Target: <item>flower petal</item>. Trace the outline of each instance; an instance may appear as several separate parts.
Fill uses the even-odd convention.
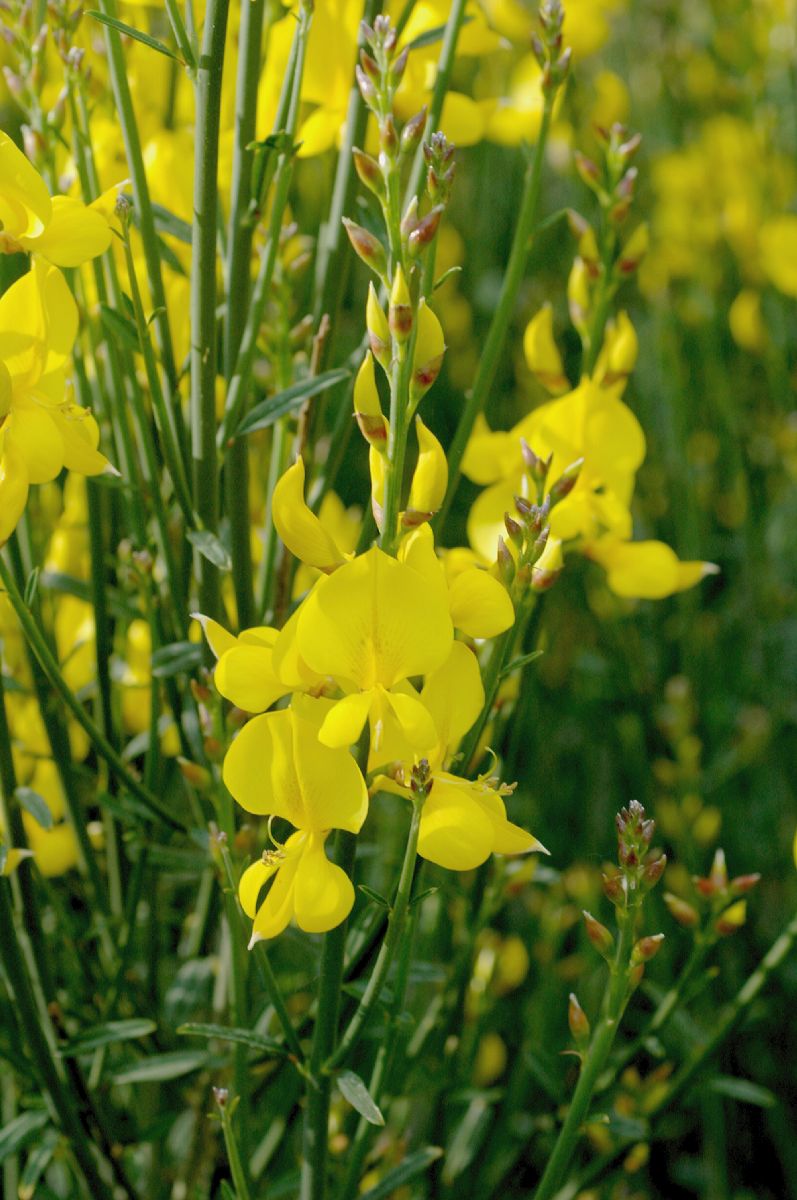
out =
[[[353,906],[355,895],[351,881],[342,869],[328,860],[324,852],[324,837],[311,836],[299,863],[296,876],[294,905],[297,924],[303,931],[311,933],[322,933],[334,928],[346,919]]]

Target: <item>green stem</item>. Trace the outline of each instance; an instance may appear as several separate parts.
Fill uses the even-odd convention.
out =
[[[286,118],[285,130],[291,143],[290,147],[281,154],[274,178],[274,189],[267,245],[262,257],[256,281],[252,293],[246,325],[243,331],[234,369],[229,379],[224,416],[218,438],[219,447],[224,448],[235,433],[245,410],[260,330],[269,296],[280,244],[280,235],[293,172],[294,156],[293,143],[297,125],[306,48],[312,16],[312,6],[308,0],[303,0],[300,6],[297,26],[292,49],[293,73]]]
[[[19,620],[26,637],[48,681],[73,716],[88,735],[97,753],[102,757],[124,786],[155,816],[172,828],[182,831],[186,827],[165,806],[140,783],[105,736],[92,720],[64,680],[57,662],[44,636],[18,588],[12,572],[4,558],[0,555],[0,579]]]
[[[251,1193],[246,1173],[232,1123],[232,1113],[228,1102],[224,1102],[220,1107],[222,1127],[232,1179],[235,1188],[236,1200],[251,1200]]]
[[[73,1103],[73,1096],[59,1073],[46,1037],[41,1027],[28,971],[16,934],[10,896],[10,884],[8,878],[0,878],[0,957],[8,983],[14,994],[16,1015],[25,1037],[26,1045],[41,1084],[49,1096],[53,1116],[64,1132],[90,1195],[97,1200],[111,1200],[112,1190],[100,1175],[90,1141],[78,1110]]]
[[[248,215],[252,192],[253,151],[249,148],[255,137],[258,82],[260,77],[264,23],[266,9],[265,0],[252,0],[241,7],[236,94],[236,108],[226,274],[226,317],[224,329],[224,367],[226,379],[232,374],[243,334],[251,289],[251,260],[254,225]],[[246,439],[239,439],[229,448],[224,475],[226,510],[230,525],[230,542],[238,623],[238,629],[250,627],[255,622],[255,609],[249,511],[249,460]],[[269,4],[269,21],[274,8]]]
[[[304,1123],[300,1191],[300,1200],[324,1200],[326,1193],[329,1113],[333,1078],[323,1069],[334,1051],[337,1038],[347,921],[325,934],[319,969],[319,986],[316,1019],[309,1065],[310,1074]],[[356,842],[353,835],[339,831],[336,836],[337,862],[350,876],[354,863]]]
[[[196,64],[195,51],[187,32],[177,0],[165,0],[165,8],[170,25],[190,78],[195,78]]]
[[[403,936],[408,910],[417,855],[417,847],[424,796],[413,797],[412,816],[397,891],[388,922],[387,931],[370,978],[360,1002],[336,1049],[325,1062],[324,1071],[330,1072],[341,1066],[358,1041],[381,994],[392,962]]]
[[[222,78],[229,0],[209,0],[206,11],[201,52],[196,83],[195,149],[190,311],[191,441],[195,508],[203,529],[216,534],[219,514],[218,473],[216,457],[216,378],[217,374],[216,323],[216,247],[218,212],[217,179]],[[212,617],[219,617],[221,604],[218,568],[206,556],[196,553],[195,558],[201,611]]]
[[[435,519],[435,530],[442,531],[461,475],[461,463],[476,420],[484,408],[496,374],[526,268],[531,241],[535,230],[541,190],[544,156],[551,124],[555,91],[549,91],[545,97],[542,120],[533,156],[527,168],[518,220],[499,299],[484,345],[472,391],[466,399],[455,435],[448,452],[449,480],[447,492],[442,506]]]
[[[613,231],[608,238],[607,243],[602,259],[602,268],[588,331],[585,339],[582,374],[590,378],[594,370],[603,344],[604,333],[611,307],[611,303],[617,289],[617,283],[613,278],[613,264],[616,240],[616,235]]]
[[[408,428],[409,389],[412,363],[412,341],[394,347],[395,354],[391,376],[390,423],[385,469],[383,526],[380,544],[386,553],[394,555],[400,536],[399,514],[401,509]]]
[[[620,931],[607,989],[604,998],[602,1015],[583,1060],[578,1082],[567,1115],[534,1196],[534,1200],[551,1200],[562,1183],[578,1142],[582,1126],[587,1116],[596,1084],[610,1053],[629,994],[629,967],[634,938],[635,921],[639,902],[618,915],[620,922]]]
[[[448,91],[456,53],[457,45],[464,18],[467,0],[452,0],[451,6],[446,24],[431,98],[422,143],[428,140],[432,133],[439,129],[445,97]],[[424,183],[424,158],[421,144],[417,150],[407,188],[407,196],[416,195],[420,201]],[[429,292],[423,289],[422,294],[428,296]]]

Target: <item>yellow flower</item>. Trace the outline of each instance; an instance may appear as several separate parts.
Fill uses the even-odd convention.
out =
[[[77,308],[60,270],[36,259],[31,271],[11,286],[0,298],[0,545],[9,537],[25,507],[29,485],[54,480],[63,468],[94,476],[110,468],[106,458],[98,452],[99,430],[91,414],[71,402],[67,393],[66,368],[77,331]]]
[[[470,870],[484,862],[491,853],[512,854],[545,850],[535,837],[507,820],[504,796],[512,792],[484,777],[471,781],[452,774],[446,769],[449,760],[481,711],[485,699],[478,663],[472,651],[461,642],[455,642],[445,663],[436,671],[428,675],[420,696],[434,723],[436,742],[427,756],[432,770],[432,787],[424,803],[419,830],[418,853],[438,865],[453,870]],[[394,727],[388,732],[383,750],[372,748],[371,767],[384,766],[393,759],[402,763],[403,779],[409,779],[413,761],[399,731]],[[404,785],[381,775],[377,785],[400,795],[407,794]]]
[[[418,461],[413,475],[408,503],[408,508],[402,517],[403,524],[409,528],[427,521],[439,510],[445,496],[448,480],[448,465],[444,449],[439,441],[418,416],[415,421],[419,448]]]
[[[211,649],[218,659],[214,675],[214,683],[221,695],[246,712],[255,713],[264,712],[278,699],[292,690],[290,685],[285,685],[275,672],[273,664],[273,648],[279,632],[271,627],[257,627],[245,630],[236,638],[213,620],[195,613],[195,619],[200,621]]]
[[[570,385],[564,370],[562,359],[553,337],[553,311],[550,304],[545,304],[535,315],[526,327],[523,344],[526,361],[529,368],[541,384],[550,392],[557,394],[568,390]]]
[[[431,672],[444,661],[452,644],[453,630],[444,593],[428,586],[418,573],[375,548],[339,568],[332,576],[320,579],[296,613],[295,640],[298,653],[308,668],[319,675],[332,677],[347,695],[333,705],[322,723],[318,736],[326,746],[343,747],[356,742],[369,715],[377,742],[386,712],[393,712],[412,744],[423,750],[434,738],[434,727],[421,702],[395,689],[408,677]],[[290,621],[274,646],[274,665],[279,675],[291,645]]]
[[[765,223],[760,232],[761,266],[767,278],[778,290],[791,297],[797,297],[797,215],[786,214],[770,220]]]
[[[300,457],[282,476],[275,487],[272,502],[272,518],[278,534],[288,550],[303,562],[324,572],[330,572],[346,561],[346,557],[339,549],[319,519],[306,504],[304,498],[305,469],[303,461]]]
[[[607,581],[611,589],[618,595],[630,598],[660,599],[691,587],[708,575],[715,574],[720,570],[714,563],[695,561],[681,562],[673,550],[664,543],[655,540],[635,542],[618,540],[607,537],[586,545],[585,550],[588,556],[602,565],[607,572]]]
[[[329,829],[336,828],[358,833],[367,815],[368,799],[366,784],[352,756],[346,750],[328,748],[318,740],[315,720],[291,708],[253,718],[241,731],[225,757],[222,777],[231,794],[248,812],[282,818],[298,828],[285,844],[250,866],[241,878],[239,894],[244,911],[255,920],[250,947],[260,939],[275,937],[294,917],[301,930],[323,933],[346,919],[355,898],[351,882],[342,870],[328,861],[323,848]],[[263,903],[257,903],[265,883],[276,877]]]
[[[21,251],[39,254],[60,267],[75,267],[105,251],[110,245],[111,234],[107,222],[100,213],[88,208],[74,198],[59,195],[51,198],[43,179],[6,133],[0,131],[0,252],[12,253]]]

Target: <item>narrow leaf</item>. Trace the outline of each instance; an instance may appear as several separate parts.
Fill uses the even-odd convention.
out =
[[[324,392],[349,377],[349,371],[344,368],[336,368],[316,376],[305,379],[255,405],[240,424],[234,436],[238,437],[271,426],[281,417],[300,408],[306,398]]]
[[[101,322],[110,336],[116,339],[135,352],[140,352],[140,342],[135,324],[128,318],[106,304],[100,303],[100,310]]]
[[[188,1022],[180,1026],[177,1030],[177,1034],[184,1035],[218,1039],[245,1045],[266,1054],[285,1055],[287,1050],[284,1045],[275,1039],[255,1032],[251,1030],[206,1023]]]
[[[22,808],[30,814],[43,829],[48,830],[53,826],[53,818],[49,808],[44,798],[30,787],[21,786],[16,788],[15,795]]]
[[[447,27],[444,23],[417,36],[413,41],[409,43],[408,49],[411,51],[420,49],[434,44],[442,40]],[[468,23],[473,19],[471,16],[465,16],[462,22],[463,26]]]
[[[146,1018],[133,1018],[131,1019],[110,1021],[85,1030],[58,1048],[61,1057],[70,1058],[85,1054],[110,1044],[145,1037],[155,1031],[156,1023]]]
[[[518,657],[508,664],[501,672],[501,678],[505,677],[517,670],[523,668],[543,655],[544,651],[540,650],[536,650]]]
[[[418,1176],[426,1172],[431,1165],[442,1157],[443,1153],[442,1147],[429,1146],[408,1156],[404,1161],[386,1175],[372,1188],[361,1194],[359,1200],[387,1200],[394,1195],[397,1190]]]
[[[753,1105],[762,1108],[771,1108],[777,1105],[777,1097],[768,1089],[749,1080],[735,1077],[721,1075],[711,1079],[708,1085],[713,1092],[726,1096],[739,1102]]]
[[[193,671],[202,662],[202,649],[200,644],[185,641],[171,644],[160,649],[152,656],[152,674],[157,678],[170,678],[180,673]]]
[[[130,26],[115,17],[108,16],[95,10],[87,10],[85,15],[93,18],[101,23],[114,29],[121,35],[129,37],[170,58],[181,63],[184,61],[163,43],[153,37]]]
[[[364,884],[357,884],[358,890],[364,894],[368,899],[386,909],[390,910],[390,902],[381,894],[369,886]]]
[[[127,1064],[114,1073],[113,1082],[118,1083],[161,1082],[179,1078],[203,1067],[208,1061],[207,1052],[178,1051],[154,1056]]]
[[[59,1133],[54,1128],[45,1132],[41,1139],[29,1155],[19,1182],[18,1194],[19,1200],[32,1200],[37,1194],[37,1188],[40,1180],[49,1165],[60,1139]]]
[[[336,1078],[337,1085],[342,1095],[365,1120],[374,1125],[384,1126],[385,1122],[382,1113],[372,1098],[364,1082],[358,1075],[351,1071],[346,1070],[339,1073]]]
[[[199,553],[221,571],[230,572],[232,565],[231,558],[226,548],[218,537],[208,530],[192,530],[187,533],[188,539]]]
[[[11,1121],[0,1130],[0,1162],[23,1146],[40,1130],[49,1123],[49,1114],[44,1110],[34,1110],[22,1113]]]

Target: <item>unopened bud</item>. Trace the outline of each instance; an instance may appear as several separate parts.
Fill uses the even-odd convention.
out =
[[[569,997],[568,1010],[568,1021],[571,1034],[579,1047],[584,1047],[589,1041],[591,1029],[590,1023],[575,994],[571,993]]]
[[[381,277],[385,275],[387,263],[385,251],[381,242],[368,230],[347,218],[343,218],[343,223],[352,246],[360,259]]]
[[[591,943],[604,958],[608,960],[614,951],[614,939],[610,931],[588,912],[583,912],[587,934]]]
[[[584,462],[583,457],[576,460],[568,466],[551,486],[549,490],[552,505],[559,502],[569,495],[577,484]]]
[[[744,894],[750,891],[756,887],[760,881],[761,877],[760,873],[753,873],[751,874],[743,875],[736,877],[731,881],[729,886],[731,891],[737,894]]]
[[[423,108],[406,122],[402,130],[400,140],[400,151],[402,155],[409,155],[414,153],[423,135],[427,117],[427,109],[425,105]]]
[[[660,949],[663,943],[665,934],[659,934],[646,936],[638,940],[632,949],[631,962],[634,965],[647,962],[654,958]]]
[[[746,922],[746,901],[742,899],[737,901],[724,911],[715,922],[715,928],[717,933],[722,936],[729,936],[737,932]]]
[[[522,525],[518,522],[509,514],[505,512],[504,517],[504,524],[508,535],[511,541],[519,548],[522,546],[524,539],[524,531]]]
[[[363,71],[373,83],[379,83],[381,78],[380,68],[374,58],[361,48],[359,58],[360,64]]]
[[[381,152],[390,160],[394,160],[399,144],[399,140],[394,118],[390,112],[380,121],[379,128],[380,142]]]
[[[381,171],[377,162],[372,156],[357,148],[353,148],[352,153],[355,169],[360,180],[373,194],[380,198],[384,195],[384,183]]]
[[[411,255],[416,256],[433,240],[437,233],[444,208],[438,204],[417,222],[408,237],[408,247]]]
[[[667,855],[661,854],[646,864],[642,877],[641,883],[644,890],[649,890],[656,886],[663,874],[667,864]]]
[[[637,227],[623,248],[618,259],[617,268],[622,275],[630,275],[636,270],[647,252],[649,244],[649,233],[647,224],[643,223]]]
[[[627,897],[627,886],[623,876],[618,873],[609,875],[604,873],[602,877],[604,893],[611,902],[617,907],[621,907],[625,905]]]
[[[216,1103],[220,1109],[224,1109],[227,1105],[229,1093],[228,1094],[228,1089],[214,1086],[213,1089],[213,1093]]]
[[[497,541],[497,549],[496,564],[499,577],[506,587],[510,587],[515,579],[516,567],[514,559],[503,538],[499,535]]]
[[[390,79],[394,87],[398,87],[403,77],[406,67],[409,54],[409,48],[407,45],[395,59],[390,68]]]
[[[393,337],[400,343],[406,342],[411,334],[413,323],[413,317],[410,294],[402,267],[398,265],[396,269],[390,296],[388,315],[388,324]]]
[[[583,182],[594,191],[600,186],[600,171],[596,163],[579,151],[575,151],[574,160],[577,171]]]
[[[369,283],[369,288],[366,306],[366,323],[370,348],[374,357],[385,370],[389,369],[391,356],[390,343],[390,332],[387,319],[377,296],[373,283]]]
[[[694,928],[699,924],[700,918],[698,911],[690,904],[681,898],[669,892],[664,892],[663,899],[671,915],[683,928]]]
[[[709,874],[709,878],[716,891],[722,890],[726,888],[728,884],[728,875],[726,861],[724,851],[719,847],[715,853],[711,869]]]
[[[377,92],[373,82],[360,65],[355,66],[355,74],[357,83],[363,100],[368,107],[374,109],[377,99]]]
[[[630,969],[628,977],[630,991],[634,991],[639,985],[644,975],[645,967],[645,963],[638,963]]]
[[[209,771],[204,767],[179,755],[177,760],[180,771],[184,778],[191,786],[201,790],[205,790],[209,788],[212,782],[212,778]]]

